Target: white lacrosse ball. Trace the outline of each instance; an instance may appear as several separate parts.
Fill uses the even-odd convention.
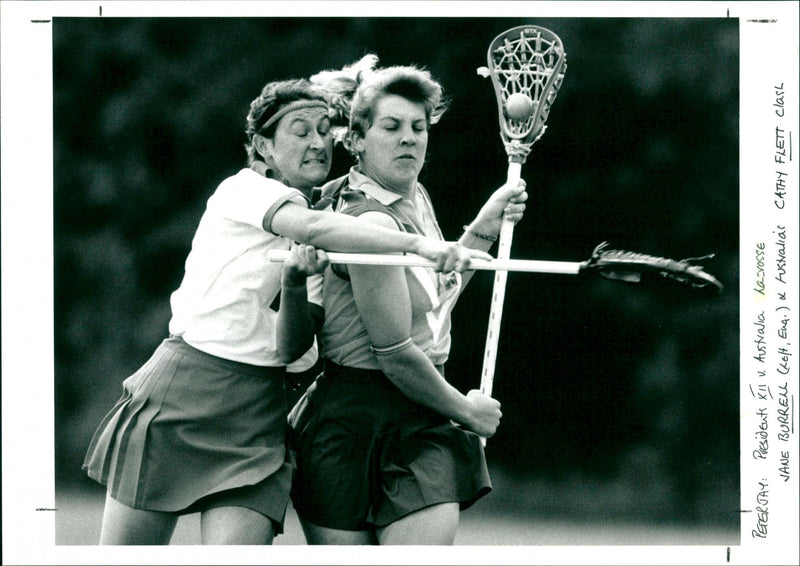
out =
[[[524,93],[519,92],[510,95],[506,101],[505,106],[506,113],[511,120],[523,121],[529,118],[533,111],[533,101]]]

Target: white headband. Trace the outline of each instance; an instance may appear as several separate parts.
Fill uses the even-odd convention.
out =
[[[267,120],[263,126],[259,130],[259,132],[267,129],[288,113],[293,111],[305,108],[318,108],[327,110],[328,106],[325,102],[318,100],[301,100],[297,101],[293,101],[279,110]]]

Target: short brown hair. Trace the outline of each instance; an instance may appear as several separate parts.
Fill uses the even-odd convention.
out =
[[[424,106],[428,125],[436,124],[449,105],[444,96],[444,89],[432,76],[429,71],[415,66],[391,66],[374,72],[364,77],[356,90],[352,103],[350,118],[350,131],[358,133],[363,136],[372,123],[372,116],[376,103],[385,96],[396,95]]]

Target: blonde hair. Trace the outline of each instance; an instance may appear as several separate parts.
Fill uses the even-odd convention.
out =
[[[364,76],[374,72],[379,60],[376,54],[367,54],[359,60],[340,69],[334,69],[322,71],[310,77],[310,83],[324,91],[331,109],[332,130],[335,142],[343,142],[350,124],[351,105],[353,97],[360,82],[364,80]]]

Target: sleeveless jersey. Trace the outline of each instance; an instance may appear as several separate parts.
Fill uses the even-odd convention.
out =
[[[451,311],[460,291],[462,277],[457,273],[446,274],[436,273],[432,268],[408,267],[405,270],[412,308],[411,338],[435,365],[445,364],[450,348]],[[365,327],[359,316],[353,296],[352,287],[346,275],[331,266],[325,274],[323,289],[323,304],[325,311],[325,322],[321,333],[322,355],[339,365],[367,369],[380,369],[377,361],[369,349],[370,341]],[[335,210],[355,217],[369,211],[377,211],[391,216],[401,231],[443,239],[428,195],[423,186],[418,183],[414,194],[410,200],[388,190],[352,168],[344,187],[340,179],[329,183],[325,189],[341,189]]]

